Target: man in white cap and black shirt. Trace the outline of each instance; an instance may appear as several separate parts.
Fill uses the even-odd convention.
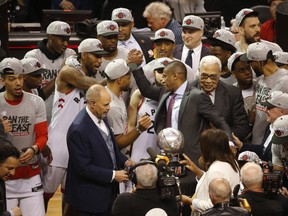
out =
[[[52,116],[52,108],[55,85],[55,79],[59,72],[59,71],[64,64],[66,59],[68,57],[76,54],[74,50],[67,48],[71,33],[71,29],[69,24],[65,22],[59,21],[55,21],[50,23],[46,30],[47,38],[40,41],[37,48],[27,52],[23,58],[29,57],[33,57],[39,60],[41,65],[49,70],[42,74],[43,79],[42,82],[42,87],[45,88],[44,92],[46,92],[46,98],[45,102],[47,114],[47,120],[49,124]]]
[[[174,57],[173,54],[175,47],[175,36],[173,32],[169,29],[163,28],[156,31],[154,36],[155,37],[151,38],[154,42],[155,47],[154,50],[154,57],[155,59],[165,57],[167,57],[173,60],[182,61]],[[196,74],[196,70],[193,70],[188,64],[184,63],[187,70],[187,79],[189,83],[191,83],[195,80]],[[149,74],[153,76],[153,65],[155,64],[154,60],[145,65],[143,69],[145,74],[145,75]],[[147,76],[148,80],[151,76]]]
[[[272,91],[278,90],[283,92],[288,93],[288,74],[287,70],[283,69],[279,69],[276,64],[273,54],[273,50],[265,43],[261,42],[257,42],[249,45],[246,53],[239,58],[243,61],[249,61],[252,68],[256,74],[264,74],[259,79],[256,86],[256,99],[255,103],[256,109],[256,113],[255,120],[252,133],[253,138],[251,143],[260,145],[264,135],[265,129],[268,124],[266,118],[265,107],[261,104],[269,98]]]
[[[231,71],[229,70],[227,66],[228,58],[236,51],[235,44],[235,36],[229,31],[225,29],[219,29],[214,32],[214,33],[212,37],[208,37],[208,43],[210,44],[209,51],[210,55],[213,55],[220,59],[222,66],[222,68],[220,80],[226,83],[226,84],[230,84],[232,85],[236,82],[236,78],[232,75]]]
[[[45,88],[41,88],[42,80],[43,80],[42,75],[43,73],[48,71],[48,69],[45,69],[40,63],[38,59],[32,57],[28,57],[21,60],[22,65],[25,73],[24,77],[23,88],[24,91],[29,92],[35,94],[39,96],[44,100],[47,98],[44,96],[48,94],[45,92]]]
[[[236,16],[234,22],[235,27],[237,27],[240,34],[240,40],[235,43],[235,46],[237,50],[245,53],[247,52],[248,45],[255,42],[263,42],[267,44],[272,48],[273,52],[276,51],[282,51],[281,47],[278,44],[274,43],[264,40],[260,39],[260,28],[261,24],[259,19],[258,16],[258,12],[253,10],[249,8],[245,8],[241,10],[236,14]]]
[[[204,32],[204,22],[202,18],[197,16],[191,15],[184,17],[182,24],[182,36],[183,44],[177,44],[173,54],[174,57],[189,65],[195,72],[198,70],[200,60],[205,56],[209,54],[209,48],[202,44],[202,39]]]
[[[5,58],[0,64],[1,81],[5,87],[5,92],[0,93],[0,108],[1,118],[5,120],[9,120],[11,124],[11,129],[10,133],[12,137],[13,143],[18,150],[22,152],[20,159],[20,166],[15,170],[15,175],[6,182],[7,208],[12,209],[17,206],[21,208],[23,216],[45,216],[45,211],[43,199],[43,188],[40,176],[40,168],[38,159],[38,155],[45,147],[47,140],[47,125],[45,105],[43,99],[36,95],[26,92],[22,90],[23,82],[23,77],[25,73],[22,66],[21,61],[15,58]]]
[[[51,197],[53,196],[60,184],[63,191],[65,187],[66,174],[69,156],[68,153],[66,139],[67,130],[75,117],[85,106],[85,91],[94,84],[98,84],[98,81],[93,77],[96,73],[101,64],[103,55],[107,53],[107,52],[103,50],[101,42],[97,39],[91,38],[87,38],[80,43],[78,47],[78,58],[76,59],[71,57],[67,59],[65,64],[60,71],[55,81],[56,85],[51,122],[48,129],[48,140],[47,144],[51,149],[53,157],[53,160],[51,164],[44,166],[43,171],[44,200],[46,208]]]
[[[112,13],[111,20],[116,22],[117,23],[119,28],[118,43],[118,47],[122,47],[128,49],[129,51],[133,49],[141,50],[143,54],[144,58],[142,63],[141,65],[142,67],[152,60],[153,60],[152,56],[150,56],[149,51],[149,50],[153,49],[153,44],[150,38],[146,35],[142,33],[133,32],[134,23],[134,19],[130,10],[126,8],[117,8],[112,11]]]
[[[273,54],[275,58],[275,61],[277,65],[279,68],[283,68],[287,70],[288,70],[288,52],[278,51],[274,52]]]

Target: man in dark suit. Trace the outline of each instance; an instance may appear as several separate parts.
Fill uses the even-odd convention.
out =
[[[19,163],[20,153],[17,148],[13,146],[10,142],[6,140],[1,136],[0,139],[0,216],[22,216],[21,211],[19,207],[16,207],[11,210],[7,211],[6,198],[6,192],[5,183],[4,181],[8,179],[13,175],[15,174],[15,169],[18,167]]]
[[[142,65],[143,66],[152,60],[153,60],[153,55],[149,55],[149,50],[153,50],[153,45],[152,41],[148,35],[144,32],[132,32],[132,30],[134,26],[134,19],[130,10],[126,8],[117,8],[112,11],[112,13],[111,20],[116,22],[118,25],[119,29],[118,42],[118,46],[123,47],[129,50],[134,49],[141,50],[143,54],[144,58]]]
[[[114,135],[105,118],[110,108],[111,97],[108,91],[102,85],[93,85],[88,90],[86,94],[87,106],[78,114],[69,128],[67,135],[67,142],[69,153],[69,158],[67,176],[65,191],[65,197],[67,202],[78,211],[78,216],[107,216],[111,215],[112,206],[118,192],[119,187],[118,182],[128,181],[128,176],[126,171],[121,169],[131,164],[130,160],[118,151],[115,140]]]
[[[197,71],[200,60],[205,56],[209,54],[209,48],[202,44],[202,39],[204,32],[204,23],[203,19],[197,16],[190,15],[185,17],[184,18],[182,24],[182,36],[183,44],[177,44],[173,54],[174,57],[189,65],[195,72]]]
[[[172,61],[164,68],[163,75],[163,82],[165,87],[161,86],[154,86],[148,81],[141,68],[133,72],[134,77],[139,88],[143,96],[159,102],[154,122],[155,133],[159,133],[163,129],[170,126],[179,130],[183,133],[184,139],[184,148],[183,152],[190,157],[197,166],[200,166],[198,162],[201,152],[198,141],[201,134],[204,130],[211,127],[210,123],[217,128],[223,129],[232,141],[231,132],[229,126],[216,110],[208,95],[196,88],[188,85],[187,78],[187,71],[185,65],[180,61]],[[195,179],[195,174],[189,171],[187,177],[180,178],[183,193],[188,194],[193,194],[197,183]],[[175,101],[172,111],[171,119],[167,107],[173,97],[173,93],[176,93]],[[189,208],[188,212],[183,213],[183,215],[190,215]]]
[[[249,124],[248,117],[244,107],[244,103],[242,94],[240,89],[234,86],[225,83],[220,81],[221,67],[221,63],[219,59],[214,56],[210,55],[205,57],[200,61],[199,74],[199,80],[194,81],[193,85],[207,93],[210,97],[211,101],[214,103],[215,107],[219,114],[223,117],[230,127],[232,132],[241,140],[245,140],[251,131]]]

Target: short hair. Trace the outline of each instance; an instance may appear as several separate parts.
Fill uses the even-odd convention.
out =
[[[9,157],[13,157],[17,159],[21,158],[20,157],[20,151],[14,146],[13,146],[11,142],[3,138],[0,138],[0,164],[4,163]]]
[[[158,178],[158,171],[155,165],[150,164],[147,164],[143,165],[136,167],[135,171],[136,175],[137,184],[139,184],[143,187],[147,189],[151,189],[156,187],[156,185]]]
[[[203,65],[210,65],[217,64],[220,72],[221,70],[222,72],[222,65],[220,59],[215,56],[211,55],[206,55],[208,56],[203,57],[200,62],[199,65],[199,69],[201,69]]]
[[[143,13],[143,17],[147,18],[149,16],[153,17],[155,20],[155,18],[158,19],[164,18],[169,19],[172,17],[172,12],[170,8],[167,4],[160,2],[153,2],[146,6],[146,7]]]
[[[244,17],[239,25],[239,26],[243,27],[244,24],[246,19],[250,17],[255,17],[259,19],[258,15],[257,15],[254,13],[250,13],[248,14]]]
[[[95,101],[99,100],[101,96],[101,92],[106,88],[104,87],[103,86],[98,84],[95,84],[93,85],[87,90],[86,95],[86,101],[94,100]]]
[[[164,67],[167,68],[171,67],[176,68],[172,71],[176,73],[182,74],[185,79],[187,79],[187,69],[184,63],[178,60],[174,60],[170,62]]]
[[[216,198],[222,200],[230,198],[228,199],[230,199],[232,192],[229,181],[227,179],[223,178],[214,178],[209,184],[209,193],[214,195]]]
[[[244,164],[240,171],[240,177],[241,181],[245,187],[249,188],[256,185],[258,186],[262,186],[263,178],[263,172],[261,166],[253,162],[248,162]]]

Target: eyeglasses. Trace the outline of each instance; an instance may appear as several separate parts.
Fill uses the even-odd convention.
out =
[[[203,80],[205,80],[209,78],[212,80],[214,80],[214,81],[218,79],[219,75],[217,74],[213,74],[209,75],[205,73],[201,73],[200,79],[201,78]]]

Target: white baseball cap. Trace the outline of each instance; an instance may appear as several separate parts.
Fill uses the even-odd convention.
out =
[[[233,53],[229,58],[227,64],[227,68],[228,66],[229,71],[232,71],[232,69],[235,63],[237,63],[240,59],[240,57],[245,53],[241,52],[235,52],[237,53]]]
[[[4,58],[0,63],[0,72],[1,74],[16,75],[24,74],[23,66],[22,65],[20,60],[16,58],[12,57],[7,57],[9,58]]]
[[[203,30],[204,28],[204,22],[202,18],[198,16],[190,15],[189,16],[185,16],[182,22],[182,27],[185,28],[196,29]]]
[[[153,71],[159,69],[164,69],[168,63],[172,62],[173,60],[167,57],[161,57],[163,58],[159,58],[155,59],[155,61],[153,67]]]
[[[238,157],[238,160],[241,161],[252,162],[256,162],[260,161],[260,159],[258,155],[254,152],[250,151],[243,151],[245,152],[241,152]]]
[[[272,127],[274,131],[274,134],[271,140],[272,143],[275,144],[287,144],[288,142],[288,115],[284,115],[280,117],[279,117],[273,122]]]
[[[288,52],[278,51],[277,51],[273,53],[273,55],[275,58],[275,62],[278,63],[286,65],[288,65]]]
[[[234,46],[236,42],[234,34],[227,30],[223,29],[219,29],[215,31],[212,37],[209,37],[210,42],[211,41],[215,40],[220,41],[229,45],[230,45],[234,47]]]
[[[164,28],[157,30],[155,33],[155,34],[154,38],[152,38],[150,39],[154,41],[159,40],[169,40],[173,42],[174,44],[175,42],[175,37],[174,33],[169,29]]]
[[[78,52],[80,53],[84,53],[84,52],[96,54],[97,55],[101,55],[109,53],[105,51],[104,52],[103,47],[101,41],[97,39],[91,38],[86,38],[88,39],[84,39],[79,45],[78,48]]]
[[[241,60],[244,61],[260,61],[267,60],[267,56],[268,52],[272,51],[271,47],[265,43],[263,42],[257,42],[253,43],[248,46],[247,53],[246,53],[241,56]]]
[[[43,73],[48,71],[49,70],[43,67],[45,66],[42,66],[37,58],[32,57],[28,57],[21,60],[22,66],[24,70],[24,74],[39,75]]]
[[[64,36],[70,36],[71,32],[71,29],[69,24],[65,22],[61,21],[55,21],[50,23],[46,30],[47,34],[57,35]]]
[[[117,8],[112,11],[112,13],[111,20],[117,22],[133,22],[134,20],[133,18],[130,10],[126,8]]]
[[[119,34],[118,25],[115,21],[108,20],[104,20],[97,24],[97,34],[101,36],[119,35],[117,34]]]
[[[129,67],[124,59],[115,59],[106,66],[105,71],[104,71],[106,75],[110,80],[114,80],[119,78],[125,75],[129,72],[131,71],[130,67]]]
[[[266,101],[262,103],[262,105],[268,108],[277,107],[284,109],[288,109],[288,94],[284,92],[280,91],[272,91],[269,97]]]
[[[247,16],[251,16],[253,15],[258,17],[259,13],[258,12],[253,10],[249,8],[245,8],[241,10],[236,14],[234,23],[236,27],[239,27],[243,21]]]
[[[168,216],[168,214],[163,209],[159,208],[154,208],[150,210],[144,215],[147,216]]]

